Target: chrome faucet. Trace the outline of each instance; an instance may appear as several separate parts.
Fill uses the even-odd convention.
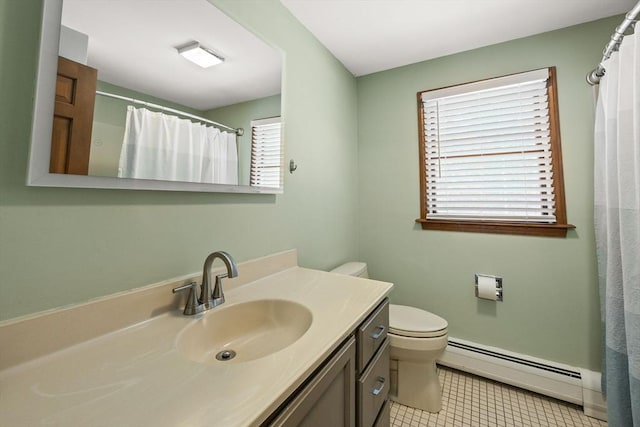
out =
[[[223,251],[212,252],[206,259],[203,268],[202,283],[200,286],[200,298],[197,297],[197,283],[193,282],[174,288],[173,293],[189,289],[189,294],[184,311],[184,315],[193,315],[211,309],[225,302],[222,286],[222,279],[227,277],[232,278],[238,275],[236,263],[231,255]],[[211,266],[216,258],[222,259],[228,272],[216,275],[213,291],[211,289]]]
[[[232,278],[238,276],[236,262],[227,252],[219,251],[210,254],[206,259],[204,264],[203,271],[200,302],[205,306],[205,310],[215,307],[225,302],[222,286],[222,279],[227,277]],[[210,272],[212,263],[217,258],[221,259],[224,263],[228,272],[216,275],[213,293],[211,290],[211,285]]]

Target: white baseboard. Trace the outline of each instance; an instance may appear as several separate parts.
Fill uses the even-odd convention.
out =
[[[600,386],[599,373],[504,350],[450,337],[450,344],[438,363],[456,369],[467,372],[582,406],[586,415],[606,421],[606,406],[604,402]]]

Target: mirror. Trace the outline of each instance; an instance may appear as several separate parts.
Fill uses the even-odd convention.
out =
[[[28,185],[70,187],[143,189],[246,193],[282,193],[282,145],[276,145],[279,179],[275,184],[271,181],[250,181],[251,162],[252,126],[274,116],[280,116],[281,54],[225,15],[206,0],[189,0],[154,2],[139,0],[116,2],[105,0],[63,0],[44,1],[43,24],[28,179]],[[217,123],[213,127],[230,137],[236,128],[243,128],[245,134],[233,138],[237,144],[237,185],[232,182],[216,183],[186,182],[184,176],[156,179],[122,177],[122,157],[127,111],[142,107],[156,114],[175,115],[180,122],[199,123],[190,116],[196,116]],[[88,170],[86,175],[49,172],[52,158],[51,137],[59,53],[81,64],[84,58],[88,66],[97,69],[97,79]],[[188,61],[178,53],[178,49],[196,41],[224,59],[223,64],[203,69]],[[88,48],[82,53],[83,37]],[[127,8],[126,13],[117,8]]]

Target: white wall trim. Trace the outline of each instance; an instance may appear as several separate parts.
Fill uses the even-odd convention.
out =
[[[606,408],[600,386],[600,373],[586,370],[501,349],[450,337],[449,341],[459,343],[486,351],[486,353],[456,347],[449,345],[438,363],[456,369],[494,380],[582,406],[586,415],[606,421]],[[512,361],[517,359],[527,363]]]

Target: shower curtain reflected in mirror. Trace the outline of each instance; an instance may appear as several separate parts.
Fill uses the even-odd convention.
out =
[[[636,33],[623,39],[618,53],[614,53],[604,64],[606,72],[600,83],[595,126],[595,224],[602,320],[604,333],[603,388],[607,397],[609,425],[614,427],[631,426],[640,426],[640,32],[636,27]]]
[[[217,128],[159,112],[128,106],[127,111],[126,124],[118,171],[118,177],[130,178],[238,185],[238,162],[236,140],[236,134],[221,131]]]

